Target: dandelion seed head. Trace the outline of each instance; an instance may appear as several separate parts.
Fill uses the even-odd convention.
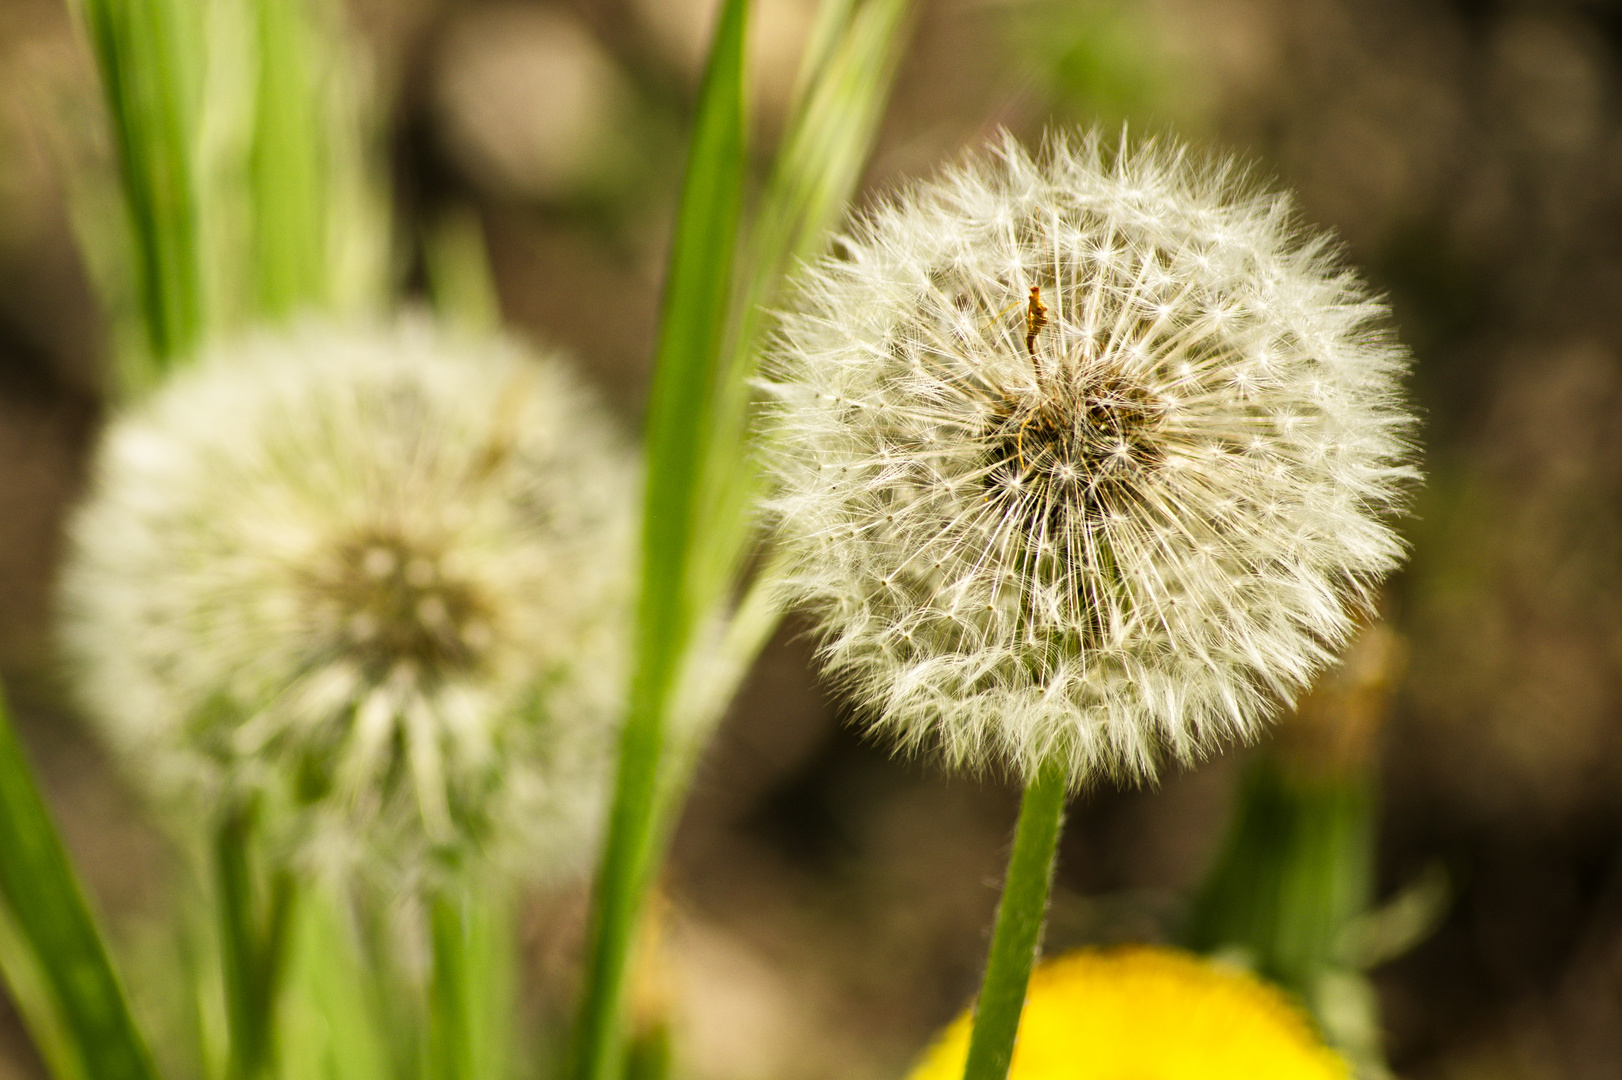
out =
[[[63,639],[88,711],[158,793],[194,799],[267,791],[291,805],[303,856],[341,868],[363,857],[409,868],[430,854],[507,853],[538,868],[567,869],[595,824],[619,677],[633,498],[630,460],[603,416],[556,360],[533,358],[503,341],[452,338],[420,321],[380,331],[343,331],[319,326],[224,347],[110,427],[99,453],[89,498],[75,520],[63,588]]]
[[[768,366],[768,431],[778,492],[772,508],[793,563],[787,591],[821,615],[824,662],[866,708],[874,726],[910,747],[938,746],[956,764],[1008,763],[1027,776],[1056,755],[1079,784],[1099,774],[1147,779],[1166,756],[1190,760],[1229,740],[1247,738],[1336,654],[1379,579],[1399,562],[1403,546],[1386,522],[1415,473],[1400,385],[1407,354],[1380,329],[1384,311],[1329,255],[1326,241],[1297,232],[1284,197],[1251,191],[1231,163],[1199,164],[1176,146],[1110,149],[1088,135],[1054,139],[1034,158],[1013,141],[907,192],[856,223],[831,257],[806,270]]]

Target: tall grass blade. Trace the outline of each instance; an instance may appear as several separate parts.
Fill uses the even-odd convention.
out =
[[[397,1069],[390,1053],[389,1026],[380,1015],[368,993],[369,982],[378,976],[360,957],[355,935],[336,899],[320,890],[311,890],[292,913],[291,956],[284,999],[283,1033],[277,1075],[288,1080],[397,1080],[404,1070]]]
[[[746,166],[743,62],[748,0],[728,0],[722,9],[700,95],[669,265],[647,420],[647,459],[641,587],[629,703],[605,851],[596,886],[587,978],[576,1041],[575,1076],[582,1080],[613,1080],[623,1062],[621,1005],[634,932],[658,844],[658,796],[667,709],[694,621],[693,584],[689,570],[702,507],[699,495],[711,439]]]
[[[0,891],[13,923],[33,954],[61,1024],[59,1032],[42,1031],[42,1043],[60,1046],[65,1036],[89,1080],[158,1080],[155,1069],[48,812],[43,803],[0,696]]]
[[[317,47],[310,0],[254,0],[258,66],[250,176],[253,218],[252,270],[258,307],[262,314],[276,320],[305,307],[325,304],[328,293],[328,213],[326,131],[320,94],[322,56]]]
[[[824,0],[799,75],[800,90],[791,120],[769,176],[745,251],[745,271],[739,278],[738,325],[727,357],[708,477],[711,533],[702,550],[708,556],[702,593],[707,604],[725,603],[753,538],[751,508],[759,492],[759,472],[745,446],[750,400],[750,381],[756,373],[773,305],[779,301],[788,274],[797,263],[820,255],[855,191],[871,151],[906,37],[913,0]]]
[[[134,252],[135,286],[150,353],[150,367],[125,372],[125,384],[143,385],[196,345],[206,322],[200,251],[195,132],[201,79],[200,7],[191,0],[83,0],[84,23],[99,67],[124,192]]]
[[[291,873],[283,867],[256,874],[255,860],[257,808],[249,803],[227,811],[216,832],[214,856],[217,908],[220,921],[221,962],[230,1042],[227,1075],[232,1080],[256,1080],[273,1070],[278,1041],[276,1026],[279,998],[288,957],[289,927],[297,891]]]
[[[648,421],[649,474],[637,664],[607,851],[600,872],[592,959],[577,1048],[577,1080],[606,1080],[620,1068],[619,1002],[640,899],[686,771],[664,760],[666,727],[674,710],[704,722],[720,711],[777,620],[770,588],[752,587],[717,640],[700,639],[700,632],[729,604],[754,535],[751,508],[759,483],[746,445],[750,393],[766,316],[790,264],[818,252],[860,178],[893,76],[910,0],[828,0],[821,10],[800,76],[800,98],[748,239],[740,275],[731,275],[743,176],[742,41],[745,4],[731,3],[723,12],[705,85],[673,251]]]
[[[429,915],[432,969],[428,989],[426,1080],[498,1080],[508,1074],[512,1056],[512,1028],[516,974],[513,951],[511,910],[500,887],[488,881],[454,882],[438,885],[429,902]]]

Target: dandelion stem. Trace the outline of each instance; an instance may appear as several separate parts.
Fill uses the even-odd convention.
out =
[[[1040,943],[1067,794],[1067,779],[1063,767],[1051,761],[1044,765],[1025,790],[983,982],[975,1012],[964,1080],[1004,1080],[1008,1074],[1029,979]]]

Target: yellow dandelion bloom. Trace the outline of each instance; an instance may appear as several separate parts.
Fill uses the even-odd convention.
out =
[[[1044,964],[1033,973],[1008,1080],[1347,1080],[1347,1064],[1319,1041],[1306,1018],[1279,992],[1255,977],[1173,950],[1148,946],[1074,952]],[[961,1080],[973,1014],[967,1010],[946,1029],[908,1080]]]

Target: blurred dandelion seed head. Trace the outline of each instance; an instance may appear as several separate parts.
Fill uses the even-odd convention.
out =
[[[1033,972],[1008,1080],[1088,1080],[1093,1077],[1199,1078],[1209,1080],[1348,1080],[1348,1065],[1315,1037],[1309,1021],[1281,992],[1248,973],[1223,968],[1199,957],[1160,947],[1129,947],[1105,950],[1081,950],[1046,962]],[[909,1080],[955,1080],[963,1074],[973,1011],[954,1020],[910,1075]]]
[[[584,844],[603,777],[618,681],[633,502],[632,464],[603,417],[556,361],[533,359],[501,341],[451,338],[419,322],[373,334],[309,326],[287,338],[258,338],[220,350],[108,430],[89,497],[73,527],[75,554],[65,575],[65,639],[90,709],[111,738],[160,789],[279,790],[299,811],[301,839],[312,859],[343,864],[373,847],[408,861],[425,852],[515,842],[527,861],[560,863]]]
[[[995,150],[903,195],[858,221],[832,257],[805,271],[770,365],[768,421],[778,492],[772,507],[795,563],[788,589],[822,614],[823,657],[883,729],[908,746],[939,745],[952,763],[1008,762],[1027,776],[1056,755],[1078,784],[1099,773],[1149,778],[1165,755],[1190,761],[1226,739],[1247,738],[1336,654],[1379,579],[1399,562],[1404,547],[1386,522],[1415,473],[1400,385],[1407,354],[1378,328],[1387,313],[1333,257],[1329,238],[1298,234],[1286,196],[1252,193],[1232,163],[1200,163],[1177,145],[1108,149],[1095,134],[1054,139],[1033,159],[1009,136]]]

